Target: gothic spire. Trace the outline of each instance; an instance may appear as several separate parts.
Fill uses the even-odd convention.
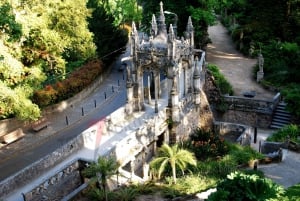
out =
[[[191,16],[189,16],[187,26],[187,31],[190,32],[194,30],[191,18]]]
[[[160,2],[160,13],[158,27],[158,33],[161,34],[167,34],[166,26],[165,22],[165,18],[163,8],[163,4],[164,3]]]
[[[152,36],[156,36],[157,34],[157,28],[158,30],[157,25],[156,18],[154,14],[152,15],[151,30],[151,34]]]
[[[190,47],[194,48],[194,28],[192,23],[191,16],[189,16],[188,21],[187,27],[186,30],[187,35],[187,39],[189,39],[190,43]]]

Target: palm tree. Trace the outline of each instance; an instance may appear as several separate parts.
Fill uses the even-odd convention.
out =
[[[107,186],[107,181],[111,176],[116,174],[117,172],[118,166],[119,166],[115,159],[111,157],[109,158],[103,157],[99,157],[97,161],[97,163],[93,163],[87,168],[83,171],[83,174],[88,177],[90,177],[93,179],[90,181],[94,181],[96,180],[100,185],[101,191],[102,189],[105,195],[105,199],[106,201],[108,200],[106,188]]]
[[[161,148],[159,148],[158,152],[158,156],[150,163],[151,167],[155,170],[157,167],[158,169],[158,177],[159,179],[161,175],[166,169],[167,165],[170,165],[172,170],[173,180],[174,184],[176,184],[176,167],[179,167],[183,174],[188,164],[190,164],[196,166],[197,161],[193,153],[188,151],[189,150],[182,149],[178,147],[178,144],[176,144],[171,147],[167,144],[163,144]]]

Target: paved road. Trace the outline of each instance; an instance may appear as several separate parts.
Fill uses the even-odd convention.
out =
[[[55,150],[78,135],[83,131],[86,130],[91,123],[106,116],[125,104],[126,100],[126,94],[125,81],[123,78],[123,72],[117,71],[120,64],[120,60],[118,60],[114,63],[112,72],[98,88],[92,94],[77,105],[68,108],[61,113],[52,115],[47,117],[51,123],[50,127],[37,133],[33,133],[30,131],[25,131],[26,137],[4,148],[0,149],[0,181],[12,175]],[[67,127],[65,117],[68,116],[69,125]],[[94,100],[97,100],[97,107],[94,106]],[[84,109],[84,117],[82,117],[82,106]],[[114,86],[114,92],[112,92],[112,86]],[[106,91],[106,98],[105,100],[104,93]]]

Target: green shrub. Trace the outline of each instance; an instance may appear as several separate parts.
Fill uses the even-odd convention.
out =
[[[293,141],[299,142],[300,144],[300,140],[298,138],[300,135],[300,129],[297,125],[293,124],[290,124],[285,126],[271,135],[267,138],[267,141],[284,142],[286,141],[288,137]]]
[[[105,198],[105,194],[104,190],[97,188],[93,187],[95,188],[93,188],[89,191],[87,192],[87,196],[90,200],[95,201],[103,201],[107,200]],[[107,192],[108,195],[107,196],[109,201],[113,201],[115,200],[114,197],[114,193],[112,192]]]
[[[253,149],[249,146],[242,146],[238,144],[230,144],[229,151],[229,155],[238,165],[248,164],[249,161],[257,159],[263,159],[264,157],[262,154]]]
[[[123,187],[119,189],[110,196],[113,198],[109,200],[127,201],[132,201],[136,198],[139,193],[134,187]]]
[[[198,128],[194,130],[190,136],[190,139],[191,143],[189,148],[194,152],[196,157],[199,159],[206,159],[209,157],[217,157],[224,156],[228,151],[227,145],[224,139],[221,139],[218,134],[216,134],[211,131],[206,131],[200,128]]]
[[[207,67],[207,68],[212,74],[215,79],[215,83],[218,88],[219,88],[221,93],[223,94],[227,94],[232,95],[234,94],[233,89],[229,82],[226,79],[221,73],[216,65],[209,64]]]
[[[78,93],[90,84],[102,73],[103,69],[103,63],[99,60],[93,60],[88,62],[80,68],[75,71],[69,75],[69,77],[52,85],[48,85],[43,88],[45,89],[38,90],[34,92],[33,97],[33,102],[42,107],[48,106],[54,104],[71,97]]]
[[[300,96],[300,86],[299,82],[298,84],[293,83],[285,87],[281,92],[284,97],[285,101],[286,103],[287,101],[287,110],[291,112],[293,114],[299,118],[300,118],[300,100],[299,102]]]
[[[218,160],[208,160],[201,162],[200,161],[197,165],[197,167],[199,174],[208,176],[214,178],[223,178],[230,173],[236,171],[237,169],[237,162],[229,155],[227,155],[222,158]]]
[[[219,101],[216,105],[216,110],[219,112],[224,113],[228,110],[229,106],[227,102],[225,101],[223,97],[221,97]]]
[[[170,191],[168,194],[171,195],[188,195],[203,191],[208,189],[216,185],[216,181],[215,179],[211,179],[207,177],[196,175],[188,175],[178,179],[177,183],[174,185],[172,185],[172,178],[169,178],[168,187],[165,192],[168,191]],[[171,192],[169,189],[169,188],[173,188],[173,190]],[[169,197],[171,196],[167,196],[165,197]]]
[[[297,184],[286,189],[285,193],[281,200],[294,201],[299,201],[300,199],[299,197],[300,193],[300,183],[298,184]]]
[[[217,186],[217,191],[213,193],[208,197],[208,201],[228,201],[226,200],[234,201],[239,201],[243,200],[252,201],[263,201],[278,198],[283,195],[284,191],[283,187],[276,184],[271,180],[266,178],[262,178],[256,175],[249,175],[239,172],[235,172],[228,175],[226,179],[220,182]]]

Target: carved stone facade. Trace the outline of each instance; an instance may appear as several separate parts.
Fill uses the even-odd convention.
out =
[[[160,6],[160,13],[157,18],[154,14],[152,17],[150,37],[143,33],[139,33],[136,28],[135,23],[132,24],[131,41],[131,46],[130,65],[127,65],[127,100],[126,111],[129,115],[136,111],[141,111],[145,109],[145,104],[150,103],[153,98],[155,105],[154,109],[157,114],[158,110],[158,100],[162,98],[168,98],[168,103],[167,110],[169,123],[174,127],[179,124],[182,119],[182,102],[193,104],[196,108],[199,107],[201,86],[200,77],[200,72],[202,72],[202,66],[204,63],[204,51],[194,48],[194,30],[191,17],[188,18],[187,27],[185,32],[185,36],[180,38],[176,37],[172,23],[170,24],[168,33],[166,28],[163,4],[161,1]],[[167,97],[162,97],[162,82],[166,83]],[[170,129],[175,132],[174,128]]]

